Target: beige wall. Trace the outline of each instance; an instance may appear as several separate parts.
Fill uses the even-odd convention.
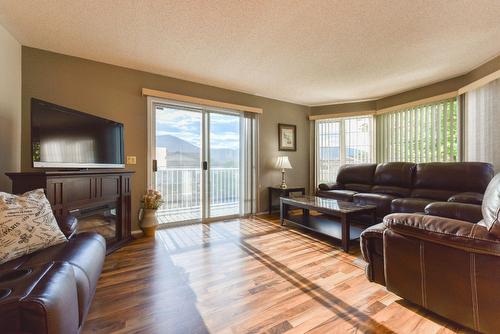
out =
[[[20,167],[21,145],[20,146],[21,134],[21,46],[0,24],[0,144],[0,191],[11,192],[11,184],[10,179],[3,174],[9,171],[19,171]]]
[[[271,168],[272,160],[280,154],[289,156],[294,169],[288,172],[290,183],[308,186],[309,176],[309,124],[307,118],[309,111],[307,107],[181,80],[50,52],[23,46],[22,51],[23,80],[22,93],[22,171],[31,170],[30,145],[30,98],[34,97],[96,115],[122,122],[125,126],[125,155],[137,155],[137,165],[128,165],[127,169],[135,171],[133,186],[133,214],[137,212],[141,194],[146,190],[147,182],[146,166],[147,130],[147,116],[146,98],[140,95],[143,87],[220,101],[263,108],[264,112],[260,119],[260,200],[259,211],[267,210],[267,186],[280,183],[280,172]],[[298,145],[297,152],[278,152],[277,129],[279,123],[297,124]],[[134,218],[133,229],[138,228]]]
[[[343,103],[337,104],[311,107],[311,115],[326,115],[340,113],[365,112],[368,111],[372,111],[376,109],[376,101],[365,101],[361,102]]]
[[[455,78],[443,81],[398,94],[383,98],[376,101],[376,105],[377,109],[381,109],[406,103],[415,101],[434,96],[455,91],[462,87],[467,83],[464,76],[460,76]]]
[[[489,61],[485,63],[468,73],[464,76],[465,78],[466,84],[468,84],[484,77],[490,74],[499,70],[500,70],[500,56],[498,56]]]
[[[401,93],[382,98],[377,100],[361,102],[348,103],[319,106],[311,108],[311,115],[325,115],[338,113],[355,112],[361,112],[369,110],[381,109],[406,103],[434,96],[454,91],[468,84],[500,69],[500,55],[464,75]]]

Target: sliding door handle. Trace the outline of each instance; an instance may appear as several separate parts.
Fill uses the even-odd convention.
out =
[[[208,162],[207,161],[203,161],[202,168],[204,170],[208,170]]]
[[[157,172],[157,161],[155,158],[152,162],[152,166],[153,172]]]

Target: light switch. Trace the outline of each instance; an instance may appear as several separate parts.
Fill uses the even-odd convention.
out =
[[[136,164],[136,156],[127,156],[127,164],[134,165]]]

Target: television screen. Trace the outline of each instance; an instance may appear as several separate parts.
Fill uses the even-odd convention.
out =
[[[39,100],[31,99],[31,139],[33,163],[33,167],[52,168],[124,168],[123,137],[123,124]]]

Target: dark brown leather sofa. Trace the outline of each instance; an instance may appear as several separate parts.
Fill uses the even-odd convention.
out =
[[[361,246],[363,255],[367,263],[367,275],[369,280],[385,285],[387,289],[410,301],[469,328],[486,333],[500,333],[500,175],[499,173],[490,183],[485,193],[482,208],[483,219],[474,223],[460,219],[462,213],[450,218],[460,210],[452,209],[446,212],[448,217],[438,217],[441,208],[435,209],[435,205],[448,205],[448,203],[431,204],[426,209],[426,214],[397,213],[386,216],[383,222],[366,229],[361,236]],[[456,203],[451,204],[456,207]]]
[[[441,163],[424,163],[418,164],[402,162],[392,162],[380,164],[368,164],[344,165],[340,169],[335,183],[325,184],[320,184],[316,194],[321,197],[325,197],[362,204],[372,204],[377,206],[377,217],[380,222],[388,214],[398,212],[405,213],[425,212],[426,208],[442,215],[450,215],[457,216],[461,219],[474,222],[481,219],[481,203],[484,192],[494,173],[493,166],[487,163],[473,162]],[[440,204],[429,207],[430,203],[440,202]]]
[[[92,301],[100,274],[102,269],[106,251],[105,239],[97,233],[83,233],[75,235],[76,222],[75,218],[70,217],[63,222],[58,222],[61,229],[68,238],[68,242],[39,251],[5,263],[0,265],[0,333],[79,333]]]

